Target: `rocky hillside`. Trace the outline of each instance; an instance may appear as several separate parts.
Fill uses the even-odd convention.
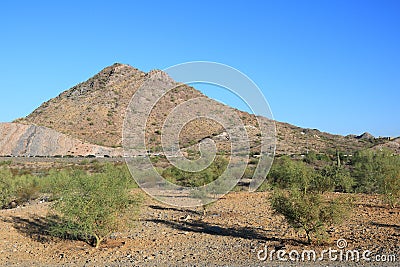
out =
[[[81,83],[62,93],[59,96],[44,103],[25,119],[19,120],[18,122],[35,124],[48,127],[72,136],[81,140],[100,145],[111,147],[121,145],[121,127],[123,123],[123,116],[130,99],[140,84],[146,74],[134,68],[120,64],[116,64],[106,68],[85,82]]]
[[[26,125],[15,123],[0,123],[0,156],[22,156],[26,157],[31,156],[58,156],[56,155],[85,156],[91,155],[98,156],[116,156],[122,152],[112,148],[103,147],[82,142],[80,140],[69,137],[54,130],[45,127],[30,125]]]
[[[62,93],[57,97],[44,103],[31,114],[18,122],[26,124],[33,124],[48,127],[86,142],[109,147],[121,147],[122,141],[122,130],[125,112],[131,98],[149,75],[157,75],[162,79],[170,79],[167,74],[160,71],[153,71],[146,73],[127,65],[117,63],[104,69],[91,78]],[[310,150],[321,152],[341,150],[346,153],[376,145],[374,139],[334,135],[310,129],[303,129],[289,124],[277,122],[277,154],[302,154]],[[147,135],[149,146],[156,150],[161,146],[160,130],[167,115],[178,105],[186,101],[203,95],[192,87],[175,83],[177,87],[164,96],[154,107],[147,124]],[[202,119],[193,121],[184,128],[180,137],[181,142],[188,145],[196,143],[205,137],[217,136],[223,132],[221,125],[212,121]],[[245,125],[257,127],[257,121],[254,115],[236,110]],[[257,132],[252,132],[250,137],[253,143],[252,147],[257,147]]]
[[[400,154],[400,138],[396,138],[396,139],[387,140],[387,141],[381,144],[379,144],[373,147],[375,149],[380,149],[378,150],[384,149],[388,149],[395,152],[395,153]]]

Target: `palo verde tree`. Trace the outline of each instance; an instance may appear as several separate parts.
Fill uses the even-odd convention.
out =
[[[303,229],[305,231],[308,243],[311,243],[312,237],[316,237],[318,241],[326,236],[326,227],[333,224],[340,223],[344,218],[350,206],[341,199],[331,200],[326,200],[321,192],[321,187],[314,186],[319,183],[317,180],[323,177],[311,167],[302,162],[292,162],[285,160],[280,167],[285,174],[278,175],[280,182],[285,176],[284,183],[285,187],[276,187],[270,200],[272,208],[279,214],[283,215],[288,223],[290,225],[297,230]],[[327,186],[333,188],[334,184]]]
[[[131,194],[130,190],[133,186],[133,182],[126,168],[118,168],[111,165],[106,165],[103,173],[89,174],[79,171],[75,171],[71,174],[67,184],[64,182],[58,193],[58,199],[53,206],[53,212],[51,216],[51,221],[55,221],[50,228],[50,233],[59,237],[80,239],[92,244],[97,248],[105,238],[113,232],[119,229],[133,219],[140,200]]]

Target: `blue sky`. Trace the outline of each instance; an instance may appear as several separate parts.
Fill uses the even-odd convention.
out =
[[[0,121],[8,121],[25,116],[45,101],[78,83],[88,79],[103,68],[116,62],[126,63],[142,70],[161,69],[184,62],[198,60],[220,62],[231,66],[245,73],[260,87],[270,104],[275,119],[304,127],[315,128],[332,133],[347,134],[360,134],[367,131],[377,136],[400,136],[400,2],[384,0],[376,1],[361,0],[275,1],[153,1],[2,1],[0,5],[0,91]],[[226,91],[220,90],[212,95],[232,105],[243,107],[235,99],[225,97]]]

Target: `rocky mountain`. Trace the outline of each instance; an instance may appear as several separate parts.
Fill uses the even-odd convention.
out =
[[[27,117],[16,121],[23,124],[43,126],[77,139],[84,143],[94,144],[100,147],[107,147],[118,148],[122,146],[122,131],[125,113],[131,98],[149,76],[157,75],[158,79],[172,79],[165,73],[156,69],[147,73],[127,65],[117,63],[102,70],[98,74],[62,93],[58,96],[44,103]],[[348,153],[364,148],[373,147],[376,143],[374,139],[335,135],[321,132],[315,129],[304,129],[286,123],[276,122],[277,136],[277,154],[303,154],[310,150],[318,152],[334,151],[338,150]],[[167,116],[174,108],[190,99],[196,98],[204,95],[192,87],[172,81],[176,87],[159,100],[152,110],[147,122],[146,137],[150,148],[156,151],[160,149],[161,140],[160,131]],[[224,130],[221,125],[213,121],[204,119],[190,121],[182,130],[180,141],[183,147],[195,144],[206,137],[217,137],[222,134]],[[243,121],[245,125],[257,128],[257,121],[254,115],[234,109]],[[249,135],[253,149],[261,142],[257,139],[258,131],[249,131]],[[220,142],[220,146],[227,149],[226,144]]]
[[[363,134],[356,137],[356,138],[366,140],[371,140],[376,138],[371,134],[367,132],[366,132],[364,133]]]
[[[0,123],[0,156],[18,156],[22,157],[39,156],[87,156],[91,155],[96,156],[116,156],[121,154],[120,150],[86,143],[55,131],[55,130],[40,126],[19,124],[17,123]]]

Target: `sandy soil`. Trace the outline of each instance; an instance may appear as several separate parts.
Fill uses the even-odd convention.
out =
[[[356,205],[349,219],[340,226],[330,229],[330,238],[324,244],[308,246],[304,244],[305,238],[304,233],[294,231],[286,224],[281,216],[274,215],[267,203],[268,193],[257,193],[238,192],[229,194],[216,203],[210,206],[207,216],[202,218],[202,209],[186,210],[167,206],[146,197],[135,227],[125,232],[112,234],[100,248],[96,249],[81,241],[61,240],[45,236],[42,230],[46,223],[44,219],[50,204],[36,202],[16,209],[0,211],[0,266],[7,266],[276,266],[283,265],[298,266],[323,264],[325,266],[364,266],[368,263],[362,260],[356,264],[352,261],[334,261],[315,262],[303,261],[290,263],[269,260],[261,261],[257,256],[258,252],[266,247],[270,250],[275,249],[283,249],[289,252],[294,249],[298,251],[313,249],[318,253],[325,249],[337,249],[336,240],[345,239],[348,246],[343,251],[356,249],[362,252],[367,249],[371,251],[372,266],[398,266],[400,262],[400,209],[388,209],[377,196],[355,195]],[[376,255],[390,256],[395,254],[397,262],[388,263],[376,262]],[[328,197],[334,197],[339,194],[332,194]]]

